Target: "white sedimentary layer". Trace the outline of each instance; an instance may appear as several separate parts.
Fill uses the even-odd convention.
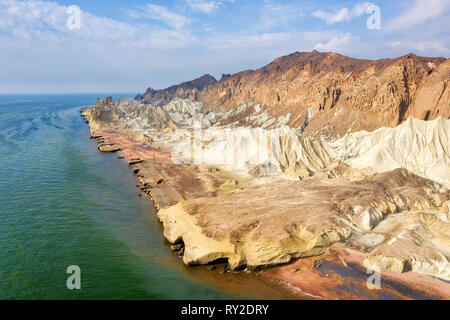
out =
[[[297,130],[285,126],[275,129],[267,130],[259,128],[244,128],[240,127],[233,129],[218,129],[212,128],[205,131],[206,142],[203,149],[203,162],[212,165],[221,166],[231,171],[251,170],[257,168],[264,175],[280,173],[292,173],[296,174],[296,168],[307,168],[314,172],[325,168],[330,165],[331,161],[325,149],[320,141],[313,141],[299,135]]]
[[[351,167],[360,169],[371,168],[377,172],[384,172],[399,168],[404,168],[420,176],[433,180],[450,187],[450,120],[446,120],[441,117],[432,121],[426,121],[410,118],[402,124],[395,128],[380,128],[372,132],[362,131],[348,134],[340,139],[327,144],[334,158],[339,158]]]

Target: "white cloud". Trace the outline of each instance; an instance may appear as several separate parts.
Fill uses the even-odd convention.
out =
[[[358,40],[358,38],[353,36],[351,33],[344,33],[346,34],[338,35],[334,36],[325,43],[317,43],[314,47],[314,49],[321,51],[327,51],[342,52],[351,45]]]
[[[48,27],[60,31],[65,31],[65,22],[67,18],[66,11],[66,7],[51,2],[35,1],[26,2],[13,0],[4,0],[0,2],[0,27],[20,29],[31,27],[36,28],[41,27],[39,28]]]
[[[285,4],[275,4],[270,1],[266,0],[261,10],[259,21],[255,29],[266,30],[276,27],[286,27],[290,22],[294,22],[300,19],[303,15],[300,9],[296,6]]]
[[[184,60],[187,48],[198,47],[198,39],[185,29],[168,29],[149,24],[127,23],[94,15],[85,11],[81,12],[81,28],[77,30],[69,30],[66,25],[67,20],[70,15],[66,13],[67,7],[54,2],[34,0],[25,1],[11,0],[0,0],[0,61],[5,62],[0,71],[0,92],[42,91],[55,92],[118,91],[144,89],[150,80],[148,76],[156,74],[153,84],[172,83],[167,74],[173,74],[174,70],[181,70],[176,76],[180,76],[189,69]]]
[[[292,47],[292,51],[300,50],[299,44],[301,44],[304,50],[310,50],[313,46],[313,45],[319,41],[327,41],[336,33],[332,32],[313,31],[315,32],[272,32],[248,34],[229,34],[215,35],[214,38],[207,39],[208,45],[216,49],[258,48],[288,48]]]
[[[312,13],[313,16],[323,20],[328,24],[331,24],[344,21],[349,21],[354,18],[358,17],[365,13],[368,8],[373,5],[371,2],[365,2],[363,3],[359,3],[354,6],[352,11],[345,7],[338,10],[334,12],[326,12],[322,10],[318,10]]]
[[[283,42],[287,40],[292,37],[292,34],[287,32],[282,32],[278,33],[264,33],[260,34],[240,35],[224,35],[220,37],[215,36],[208,41],[215,49],[235,48],[262,47],[273,46],[277,46],[279,42]]]
[[[423,24],[431,20],[442,16],[448,13],[450,9],[450,0],[416,0],[414,3],[408,6],[408,10],[399,16],[391,20],[388,24],[388,31],[405,31],[415,26]]]
[[[142,8],[146,16],[152,19],[158,20],[162,21],[169,26],[176,29],[180,29],[191,23],[189,18],[183,16],[173,12],[167,9],[166,7],[152,4],[147,4]]]
[[[396,41],[389,44],[390,47],[395,48],[401,48],[404,52],[409,51],[417,52],[419,54],[425,54],[431,51],[435,53],[435,55],[450,55],[450,49],[441,41],[434,40],[422,41],[418,41],[404,40],[402,41]]]
[[[338,11],[333,13],[328,13],[321,10],[318,10],[313,13],[313,16],[326,21],[327,24],[331,24],[336,22],[340,22],[346,20],[350,20],[350,16],[349,11],[347,8],[343,8]]]
[[[207,21],[192,20],[163,6],[150,5],[127,13],[138,19],[132,19],[128,22],[122,22],[83,11],[81,15],[81,30],[69,30],[66,25],[68,16],[66,7],[55,2],[38,0],[0,0],[0,61],[5,62],[0,69],[0,91],[18,92],[32,88],[46,92],[144,90],[147,85],[159,88],[190,79],[205,73],[217,74],[235,72],[264,65],[278,56],[298,51],[310,51],[314,48],[323,51],[333,51],[358,57],[371,58],[391,57],[411,51],[430,56],[449,55],[450,36],[448,32],[449,21],[444,14],[435,19],[429,18],[407,35],[385,38],[386,34],[379,33],[375,38],[363,38],[364,42],[355,34],[345,33],[331,28],[318,32],[298,29],[295,19],[300,19],[301,9],[295,5],[283,4],[267,1],[256,7],[252,18],[244,17],[247,11],[235,19],[245,30],[232,31],[227,27],[221,30],[212,19]],[[340,15],[327,17],[329,21],[341,21],[364,13],[365,3],[361,3]],[[222,7],[226,0],[215,0]],[[187,2],[180,2],[188,12]],[[233,30],[238,30],[239,25],[233,24]],[[154,21],[162,21],[165,25]]]
[[[221,3],[220,1],[197,0],[196,0],[186,0],[189,7],[193,9],[204,13],[209,14],[218,9]]]
[[[431,50],[436,53],[439,54],[445,55],[449,56],[450,52],[449,48],[447,47],[440,41],[430,40],[432,41],[429,41],[413,42],[409,44],[413,49],[417,50],[421,54]]]
[[[102,45],[106,48],[112,44],[117,48],[122,44],[135,43],[139,42],[148,44],[150,48],[161,46],[171,48],[187,45],[196,39],[187,30],[169,30],[149,25],[133,25],[98,16],[82,11],[81,16],[81,29],[72,31],[67,28],[66,23],[69,16],[66,7],[53,2],[41,1],[34,1],[2,0],[0,4],[0,30],[5,36],[12,35],[18,36],[36,41],[40,41],[47,44],[70,41],[74,45],[79,44],[84,46],[97,45]],[[162,18],[176,20],[174,16],[161,9],[158,14]],[[172,22],[173,27],[180,27],[182,22]],[[12,41],[13,44],[19,41]]]

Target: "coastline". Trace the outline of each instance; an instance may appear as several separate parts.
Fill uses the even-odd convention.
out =
[[[430,276],[411,272],[398,274],[391,271],[383,271],[382,276],[384,280],[382,290],[368,290],[366,283],[367,278],[366,269],[363,264],[364,254],[360,252],[343,248],[336,248],[322,254],[291,261],[287,264],[262,270],[261,277],[273,283],[278,283],[290,289],[293,294],[299,294],[316,299],[377,299],[381,298],[394,299],[450,299],[450,284],[442,280],[438,280]],[[159,216],[161,209],[166,209],[183,201],[205,195],[204,187],[200,181],[208,180],[214,190],[234,179],[229,174],[222,172],[213,172],[188,169],[183,165],[174,165],[170,159],[170,152],[159,146],[144,145],[140,139],[116,130],[95,130],[90,137],[98,140],[100,152],[117,152],[128,161],[130,167],[138,180],[141,194],[146,196],[152,201]],[[163,229],[167,239],[174,244],[171,248],[183,256],[184,245],[178,242],[176,235],[171,240],[171,235],[167,233],[167,228]],[[231,192],[238,187],[229,182],[227,188],[219,188],[219,193]],[[322,264],[318,269],[312,265],[316,259],[322,259]],[[190,263],[186,264],[203,264],[201,260]],[[215,194],[209,194],[210,198],[217,195],[217,190]],[[218,256],[210,261],[222,258]],[[349,269],[349,265],[354,267]]]
[[[113,130],[97,131],[91,138],[96,140],[100,147],[98,148],[100,152],[117,154],[119,159],[125,160],[129,165],[131,172],[137,179],[136,187],[139,197],[144,197],[153,203],[156,214],[161,207],[165,207],[178,202],[183,196],[180,191],[157,182],[163,177],[170,178],[166,175],[161,175],[161,167],[167,165],[171,166],[170,154],[163,150],[144,145],[133,139],[130,135]],[[197,281],[209,283],[226,292],[247,296],[246,285],[256,286],[255,290],[251,290],[250,296],[259,299],[286,299],[290,300],[305,299],[310,299],[309,295],[293,290],[283,282],[271,277],[265,277],[264,273],[236,272],[230,272],[227,264],[220,261],[210,265],[199,265],[194,268],[186,266]],[[167,250],[172,250],[173,254],[180,257],[179,247],[171,245]],[[106,140],[107,147],[113,144],[114,148],[103,149]],[[160,219],[158,219],[163,233],[164,229]],[[183,263],[179,260],[179,267],[183,269]]]

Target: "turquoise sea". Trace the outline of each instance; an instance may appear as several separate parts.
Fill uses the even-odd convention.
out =
[[[216,299],[246,297],[242,288],[229,290],[202,269],[186,267],[169,249],[150,202],[143,197],[137,197],[136,181],[127,165],[114,154],[103,154],[97,151],[96,142],[89,139],[88,127],[80,116],[80,107],[94,104],[97,96],[107,96],[98,94],[94,95],[0,95],[0,299]],[[69,265],[78,265],[81,270],[81,290],[68,290],[66,283],[68,276],[66,270]]]

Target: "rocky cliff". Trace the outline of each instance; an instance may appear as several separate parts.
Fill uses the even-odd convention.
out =
[[[257,70],[250,70],[223,77],[217,82],[204,75],[202,82],[203,87],[187,83],[159,91],[149,90],[144,96],[144,101],[167,102],[175,97],[186,98],[203,102],[205,107],[214,110],[229,110],[246,103],[253,102],[266,107],[271,116],[277,117],[290,115],[288,125],[297,128],[305,122],[307,110],[312,107],[316,112],[314,118],[310,120],[306,132],[316,136],[326,134],[340,137],[349,131],[372,130],[385,126],[394,127],[406,120],[411,115],[422,120],[432,120],[441,115],[446,119],[450,118],[449,92],[448,85],[450,78],[450,61],[443,58],[421,57],[411,53],[394,59],[366,60],[351,58],[335,53],[312,51],[314,52],[298,52],[276,59],[269,64]]]
[[[159,90],[148,88],[146,92],[143,95],[139,94],[135,97],[136,100],[145,103],[149,103],[155,105],[163,105],[171,101],[174,97],[178,97],[184,99],[196,100],[198,97],[198,93],[205,88],[214,84],[218,81],[215,78],[208,74],[206,74],[201,77],[193,80],[169,87],[165,89]]]

